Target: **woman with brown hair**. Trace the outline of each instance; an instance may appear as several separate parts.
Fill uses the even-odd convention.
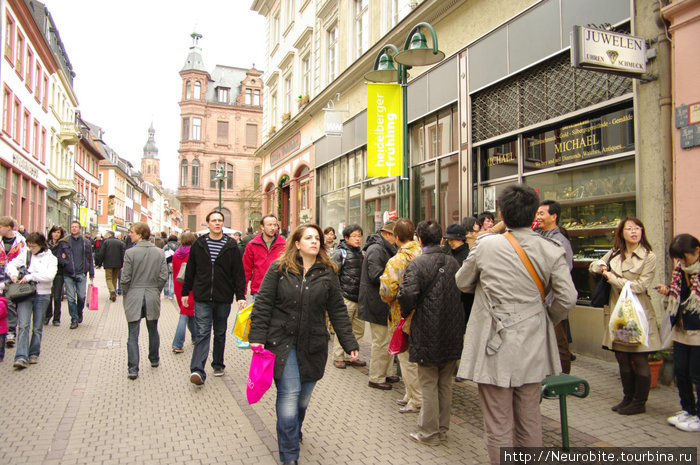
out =
[[[276,411],[277,415],[277,431],[280,459],[285,464],[295,464],[299,456],[302,425],[312,392],[317,381],[322,378],[327,360],[329,334],[327,330],[325,316],[327,312],[343,349],[355,360],[358,354],[359,346],[353,335],[347,311],[340,290],[336,266],[329,258],[324,243],[323,230],[316,224],[306,224],[297,228],[287,242],[285,250],[280,258],[272,264],[265,275],[255,300],[249,336],[250,346],[253,350],[262,346],[275,354],[274,378],[277,389]]]
[[[58,261],[58,268],[52,284],[51,295],[45,315],[44,325],[47,325],[53,315],[53,326],[60,326],[61,307],[63,296],[63,266]],[[58,259],[61,247],[61,240],[65,235],[65,229],[59,225],[54,225],[50,230],[48,236],[47,244],[54,256]]]
[[[596,274],[602,274],[611,286],[609,303],[604,308],[604,327],[603,348],[614,351],[618,363],[624,396],[621,402],[611,408],[624,416],[645,413],[645,405],[650,387],[650,370],[647,357],[648,353],[660,350],[660,342],[654,309],[648,291],[655,272],[656,258],[646,237],[642,223],[638,218],[627,217],[620,222],[615,234],[613,248],[600,259],[590,263],[589,271]],[[631,285],[631,289],[638,299],[646,315],[649,331],[647,345],[636,345],[613,342],[608,329],[610,318],[623,287],[628,281]]]
[[[194,297],[190,291],[187,307],[182,302],[182,282],[173,279],[174,291],[180,310],[180,314],[178,323],[172,344],[172,350],[175,354],[184,352],[184,345],[187,328],[189,330],[192,342],[194,345],[195,338],[194,315]],[[175,251],[172,258],[172,276],[177,277],[182,267],[186,266],[189,256],[191,246],[196,240],[194,233],[188,231],[183,233],[180,237],[180,245]]]

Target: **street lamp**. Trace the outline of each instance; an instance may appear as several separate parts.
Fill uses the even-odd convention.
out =
[[[81,207],[85,207],[87,204],[87,199],[84,195],[80,193],[76,193],[71,199],[72,203],[76,206],[75,210],[77,211],[77,216],[73,219],[80,220],[80,211]]]
[[[435,30],[429,23],[421,22],[413,27],[407,37],[402,51],[392,44],[385,44],[376,57],[373,70],[365,74],[365,79],[370,82],[381,83],[391,83],[395,82],[401,85],[402,94],[403,170],[403,176],[399,179],[398,202],[398,217],[409,217],[409,146],[407,112],[407,71],[414,66],[425,66],[437,63],[446,57],[444,53],[438,49],[438,40]],[[430,31],[432,42],[432,48],[428,47],[425,35],[420,31],[423,27]],[[394,66],[394,62],[398,63],[398,69]]]
[[[215,178],[218,184],[219,203],[219,207],[218,209],[221,213],[222,209],[222,187],[223,183],[226,178],[225,170],[223,165],[220,165],[217,171]]]

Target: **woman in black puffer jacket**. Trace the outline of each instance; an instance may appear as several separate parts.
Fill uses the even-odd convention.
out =
[[[307,224],[299,227],[288,240],[283,255],[269,267],[257,294],[252,314],[249,338],[251,349],[264,345],[269,350],[275,354],[274,378],[277,389],[276,409],[277,413],[277,430],[280,459],[283,463],[296,463],[299,455],[302,423],[315,384],[323,375],[327,359],[329,334],[326,328],[325,315],[327,311],[343,349],[355,360],[359,347],[353,335],[346,308],[342,298],[336,273],[337,267],[328,257],[324,244],[324,236],[320,226]]]
[[[418,224],[416,232],[424,252],[408,264],[404,274],[404,279],[399,288],[398,300],[401,306],[402,316],[406,317],[415,309],[410,328],[409,360],[418,364],[418,373],[423,399],[418,431],[409,436],[417,442],[430,445],[438,445],[445,436],[449,427],[454,372],[462,351],[465,326],[465,317],[461,301],[461,293],[455,282],[455,275],[459,266],[454,258],[443,253],[439,245],[443,233],[439,223],[429,220]]]

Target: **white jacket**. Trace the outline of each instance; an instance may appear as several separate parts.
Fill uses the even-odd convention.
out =
[[[35,255],[32,255],[28,272],[25,276],[28,282],[36,282],[37,294],[44,295],[51,293],[53,281],[57,271],[57,260],[49,248]],[[17,277],[19,273],[14,261],[7,265],[7,274],[11,277]]]

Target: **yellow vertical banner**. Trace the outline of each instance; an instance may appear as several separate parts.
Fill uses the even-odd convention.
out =
[[[87,225],[88,209],[85,207],[81,207],[80,210],[80,223],[81,227],[86,227]]]
[[[403,127],[402,92],[400,84],[386,84],[368,83],[367,115],[367,177],[403,176]]]

